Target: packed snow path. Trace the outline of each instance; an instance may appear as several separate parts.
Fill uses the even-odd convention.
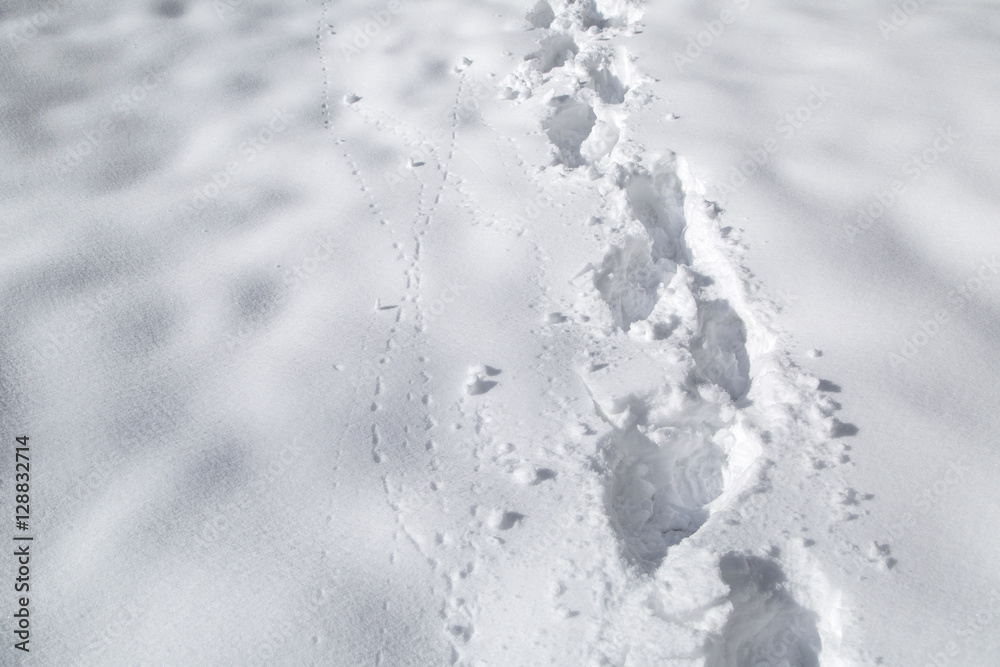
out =
[[[383,109],[367,89],[323,94],[342,101],[344,121],[327,123],[332,132],[350,123],[377,131],[377,140],[392,144],[398,168],[361,165],[341,134],[344,163],[368,197],[372,223],[408,231],[411,238],[394,243],[405,266],[406,290],[386,311],[388,334],[378,349],[380,369],[373,369],[371,450],[402,538],[426,560],[452,660],[461,664],[517,662],[529,636],[532,663],[685,664],[753,664],[783,656],[793,664],[814,665],[825,641],[831,654],[839,641],[837,622],[799,604],[786,585],[777,545],[764,548],[771,558],[739,551],[742,542],[724,538],[736,525],[753,534],[752,496],[777,479],[807,478],[806,470],[834,469],[840,462],[825,439],[838,433],[833,404],[816,391],[819,384],[794,370],[769,324],[773,311],[740,265],[739,251],[714,204],[703,199],[683,160],[662,147],[657,153],[630,134],[629,113],[653,102],[626,45],[642,7],[538,3],[527,16],[538,47],[501,80],[479,53],[453,60],[448,72],[456,90],[444,130],[422,131]],[[798,597],[835,615],[836,597],[811,566],[800,538],[794,566],[805,570]],[[470,366],[458,385],[439,361],[457,355],[444,346],[465,347]],[[483,298],[509,308],[503,289],[523,289],[526,309],[519,313],[484,311]],[[496,277],[519,264],[527,268],[528,285],[506,287]],[[415,418],[403,421],[384,407],[405,397]],[[389,200],[416,208],[390,215],[382,202]],[[338,58],[319,38],[323,68]],[[402,187],[415,192],[410,199],[391,196]],[[454,340],[458,322],[470,340]]]

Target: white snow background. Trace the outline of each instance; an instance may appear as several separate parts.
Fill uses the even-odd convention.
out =
[[[0,280],[5,314],[0,322],[0,493],[14,545],[14,437],[31,436],[31,653],[14,649],[14,547],[4,549],[2,665],[423,665],[990,666],[1000,652],[998,381],[1000,6],[990,2],[746,0],[333,1],[54,0],[0,3]]]

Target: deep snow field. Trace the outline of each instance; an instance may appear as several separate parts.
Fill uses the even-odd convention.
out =
[[[7,523],[1,665],[687,666],[730,667],[997,665],[1000,652],[1000,409],[1000,228],[1000,6],[989,2],[718,0],[450,0],[28,0],[0,5],[0,278],[5,316],[0,321],[0,486]],[[16,478],[16,437],[29,436],[30,477]],[[30,587],[15,593],[22,545],[30,543]],[[14,498],[30,494],[30,518],[18,529]]]

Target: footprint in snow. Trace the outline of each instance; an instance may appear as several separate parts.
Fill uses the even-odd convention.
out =
[[[487,365],[471,367],[469,373],[469,379],[466,384],[465,390],[468,395],[478,395],[485,394],[496,386],[499,382],[484,378],[497,376],[502,372],[498,369]]]

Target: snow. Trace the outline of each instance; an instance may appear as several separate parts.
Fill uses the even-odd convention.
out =
[[[90,3],[63,1],[0,10],[3,235],[2,438],[31,435],[31,653],[4,648],[3,665],[310,665],[989,665],[1000,648],[997,522],[996,360],[1000,237],[995,230],[997,11],[986,3],[735,1],[710,3],[603,0],[467,3],[408,0]],[[11,491],[14,456],[0,464],[0,483]]]

